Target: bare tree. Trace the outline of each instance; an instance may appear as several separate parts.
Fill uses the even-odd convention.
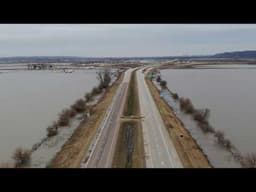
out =
[[[101,70],[96,72],[97,74],[97,78],[99,81],[100,82],[99,87],[100,89],[107,88],[109,84],[111,81],[111,71],[108,69],[103,69],[105,70]]]
[[[15,167],[23,167],[29,164],[31,154],[30,150],[26,150],[21,148],[17,148],[14,153],[13,158],[15,161]]]

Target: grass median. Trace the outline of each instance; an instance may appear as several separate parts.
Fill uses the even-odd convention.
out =
[[[140,114],[138,94],[137,85],[136,71],[132,71],[131,78],[129,85],[126,101],[123,114],[128,119],[124,118],[121,122],[116,146],[113,160],[112,167],[117,168],[141,168],[145,167],[144,151],[143,138],[141,123],[139,119],[133,120],[129,119],[129,117],[134,116],[139,116]]]

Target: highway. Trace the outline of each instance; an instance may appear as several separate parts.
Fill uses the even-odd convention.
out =
[[[119,121],[123,111],[129,84],[131,73],[134,69],[128,69],[125,73],[123,80],[117,90],[117,92],[111,104],[108,109],[96,135],[95,139],[92,144],[91,153],[89,154],[87,162],[81,165],[81,167],[88,168],[110,168],[112,165],[113,156],[114,156],[115,147],[117,140],[118,133],[120,125],[120,121]]]
[[[144,142],[145,155],[146,159],[146,168],[182,168],[183,166],[181,162],[174,146],[170,138],[163,121],[156,105],[153,99],[149,89],[145,81],[144,76],[142,72],[143,69],[141,69],[136,72],[137,75],[138,91],[140,103],[140,107],[141,115],[144,116],[142,123]]]

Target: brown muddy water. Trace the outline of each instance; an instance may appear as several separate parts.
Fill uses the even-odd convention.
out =
[[[95,86],[98,84],[95,70],[77,70],[72,73],[67,73],[52,71],[11,71],[0,73],[0,87],[1,91],[0,98],[1,109],[0,122],[0,162],[5,162],[10,160],[14,150],[18,147],[22,147],[31,149],[32,145],[38,142],[42,138],[46,136],[46,128],[55,120],[57,120],[58,116],[62,109],[71,105],[79,98],[83,98],[85,93],[90,91]]]
[[[256,152],[255,143],[256,145],[256,115],[255,117],[256,111],[256,67],[247,65],[245,66],[224,68],[220,67],[215,69],[173,69],[161,70],[162,79],[166,80],[170,90],[178,93],[180,97],[189,97],[196,108],[210,108],[210,115],[209,122],[215,129],[224,131],[226,136],[242,154],[252,153]]]

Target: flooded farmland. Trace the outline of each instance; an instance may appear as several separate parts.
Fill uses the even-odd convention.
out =
[[[256,104],[255,100],[256,96],[255,86],[256,78],[256,71],[254,66],[248,66],[248,65],[239,67],[235,66],[233,69],[231,64],[228,68],[223,67],[207,69],[206,67],[203,69],[171,69],[161,70],[162,79],[166,80],[170,90],[178,93],[180,97],[189,97],[196,108],[210,108],[210,115],[209,122],[215,129],[224,131],[226,136],[242,154],[252,153],[256,152],[255,146],[256,142],[255,137],[256,133],[256,129],[255,125],[256,121],[255,117],[256,111]]]
[[[1,110],[0,120],[1,124],[0,129],[0,162],[10,161],[13,151],[18,147],[30,148],[43,137],[46,135],[46,128],[55,120],[57,120],[58,116],[62,109],[71,105],[79,98],[83,98],[85,93],[90,91],[95,86],[98,84],[96,76],[95,70],[76,70],[72,73],[64,73],[60,71],[3,71],[0,75],[0,86],[1,92],[0,96]]]

